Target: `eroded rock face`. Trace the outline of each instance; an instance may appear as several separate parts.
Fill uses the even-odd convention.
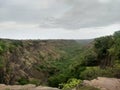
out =
[[[41,84],[46,84],[50,75],[50,72],[57,72],[57,69],[53,67],[53,66],[50,62],[57,60],[61,60],[61,57],[62,59],[64,55],[67,55],[67,52],[63,51],[65,50],[58,49],[64,46],[66,47],[70,45],[68,44],[75,42],[73,41],[39,41],[32,41],[30,40],[22,41],[2,40],[3,41],[4,41],[5,46],[8,45],[13,47],[11,48],[10,46],[10,50],[8,49],[0,55],[4,63],[2,68],[0,68],[0,83],[3,83],[9,85],[14,85],[19,83],[18,81],[22,79],[20,78],[24,78],[25,80],[29,80],[31,78],[37,79]]]
[[[102,90],[120,90],[120,79],[113,78],[109,78],[99,77],[98,78],[90,81],[86,80],[84,80],[84,85],[88,85],[99,88]]]
[[[22,85],[13,85],[13,86],[1,84],[0,86],[0,90],[60,90],[57,88],[45,87],[41,86],[37,87],[34,85],[30,84],[21,86]]]

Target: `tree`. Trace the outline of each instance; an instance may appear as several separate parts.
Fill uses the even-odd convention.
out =
[[[120,60],[120,31],[118,31],[114,33],[114,40],[115,42],[114,47],[116,59]]]
[[[114,42],[113,37],[111,36],[105,36],[107,37],[103,37],[95,39],[94,48],[94,50],[97,56],[97,59],[100,64],[101,68],[105,68],[107,66],[111,66],[111,64],[112,58],[110,57],[112,57],[110,52],[109,51],[112,46],[113,46]]]

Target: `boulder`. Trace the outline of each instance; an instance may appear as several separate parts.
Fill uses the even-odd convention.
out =
[[[83,81],[83,84],[86,85],[87,85],[99,88],[102,90],[120,90],[120,79],[112,78],[98,77],[98,78],[90,81],[86,80]]]

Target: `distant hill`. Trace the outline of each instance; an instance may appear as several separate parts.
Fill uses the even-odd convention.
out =
[[[76,40],[77,42],[83,45],[88,45],[88,44],[93,42],[95,40],[93,39],[84,39],[82,40]]]

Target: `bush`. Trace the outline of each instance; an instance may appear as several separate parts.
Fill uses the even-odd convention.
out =
[[[98,67],[88,67],[85,71],[81,72],[80,77],[82,79],[86,80],[90,80],[94,79],[98,77],[114,77],[114,73],[112,68],[101,69]]]
[[[41,81],[37,79],[30,79],[29,82],[31,84],[35,84],[33,85],[39,86],[41,83]]]
[[[120,78],[120,64],[118,62],[112,70],[113,76],[117,78]]]
[[[22,77],[22,78],[18,80],[18,81],[20,85],[24,85],[29,83],[29,80],[25,78]]]
[[[55,75],[49,78],[48,81],[49,86],[54,87],[58,87],[60,83],[63,83],[67,81],[68,80],[68,76],[67,76],[64,74],[58,74],[60,75]]]
[[[66,82],[68,83],[62,84],[59,85],[63,87],[62,89],[64,90],[68,90],[73,88],[80,84],[82,81],[78,79],[73,78],[71,79],[70,79]]]

